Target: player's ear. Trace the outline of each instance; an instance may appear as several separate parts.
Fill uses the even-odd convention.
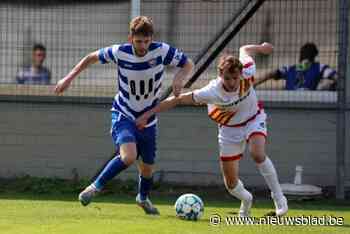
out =
[[[132,43],[132,35],[130,34],[128,34],[128,42],[131,43]]]

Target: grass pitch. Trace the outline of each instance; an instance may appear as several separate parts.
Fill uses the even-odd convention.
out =
[[[205,207],[204,216],[197,222],[181,220],[175,217],[175,212],[173,207],[176,197],[169,197],[153,198],[152,200],[157,206],[161,213],[160,217],[148,216],[134,203],[134,197],[124,195],[102,196],[95,199],[93,203],[86,207],[81,206],[75,195],[55,195],[15,194],[0,193],[0,234],[7,234],[112,234],[116,233],[137,234],[151,234],[155,233],[168,234],[241,233],[256,234],[273,233],[313,233],[322,234],[337,233],[341,234],[350,233],[350,202],[339,202],[332,200],[308,201],[304,202],[290,201],[290,209],[288,216],[312,215],[314,217],[320,217],[324,215],[344,218],[344,225],[332,226],[310,225],[306,226],[268,225],[227,225],[224,221],[216,227],[210,224],[210,216],[217,213],[223,217],[234,216],[239,206],[238,201],[221,201],[204,198]],[[260,217],[273,209],[272,201],[258,200],[253,206],[252,213],[253,217]]]

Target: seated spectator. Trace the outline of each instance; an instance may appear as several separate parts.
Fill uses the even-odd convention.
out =
[[[16,78],[18,84],[29,84],[42,85],[46,85],[50,84],[51,76],[50,72],[46,67],[42,66],[46,56],[46,48],[41,44],[36,44],[33,46],[32,55],[32,64],[24,67],[23,68],[17,75]]]
[[[314,43],[307,43],[301,47],[300,51],[299,64],[288,66],[284,66],[276,70],[269,72],[261,77],[257,77],[254,85],[255,87],[271,79],[279,80],[282,79],[286,80],[284,89],[289,90],[336,90],[336,71],[328,66],[315,61],[315,58],[318,54],[318,49]]]

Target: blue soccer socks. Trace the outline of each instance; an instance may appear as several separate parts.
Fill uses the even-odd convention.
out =
[[[122,171],[128,167],[121,159],[120,155],[118,155],[112,159],[105,167],[102,172],[101,172],[97,178],[94,183],[93,183],[97,190],[101,191],[108,181],[115,177],[117,175]]]
[[[139,183],[138,192],[140,195],[140,199],[142,200],[146,200],[148,196],[150,191],[153,184],[153,177],[149,178],[146,178],[141,175],[139,177]]]

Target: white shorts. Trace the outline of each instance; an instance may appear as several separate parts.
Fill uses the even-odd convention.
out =
[[[219,143],[220,159],[223,161],[236,160],[241,158],[245,149],[246,145],[250,138],[254,135],[262,135],[265,137],[267,136],[266,119],[266,113],[262,110],[253,120],[249,121],[246,125],[239,127],[235,127],[219,126],[219,132],[218,137]]]

